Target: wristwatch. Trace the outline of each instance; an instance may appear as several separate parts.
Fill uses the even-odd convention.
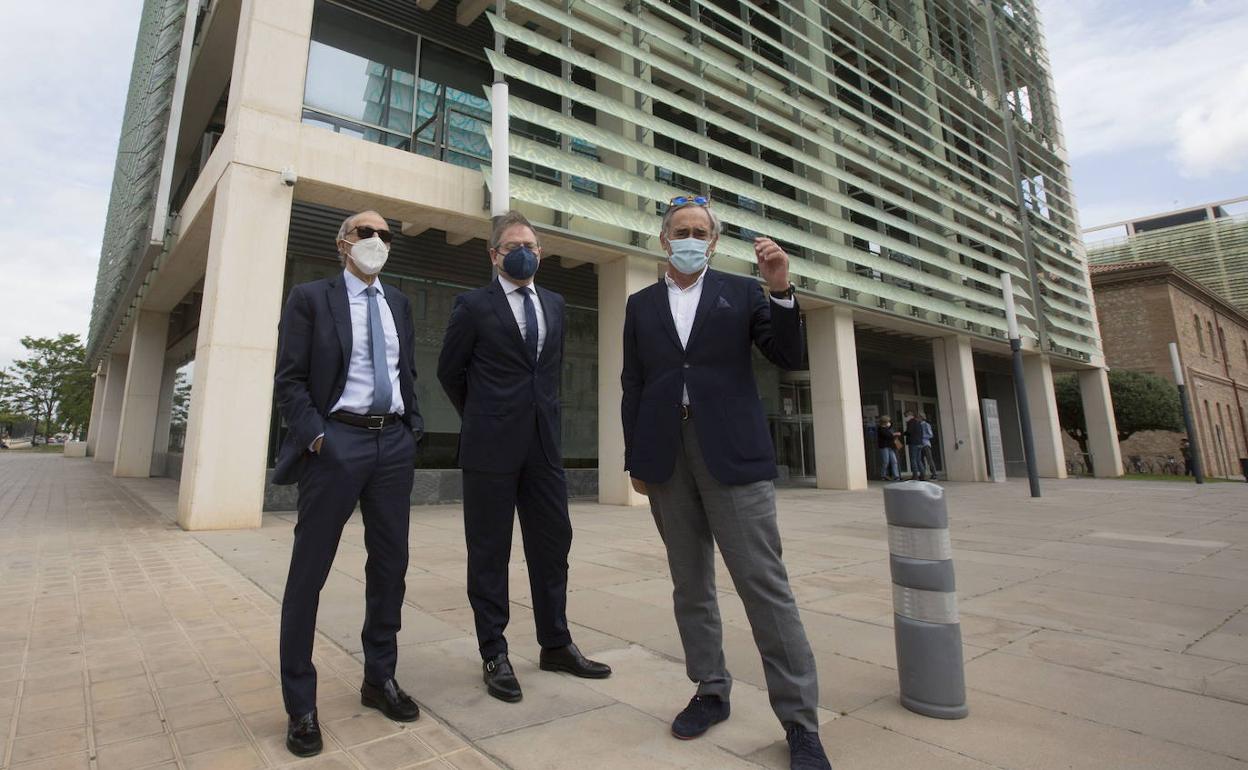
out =
[[[774,291],[770,291],[770,296],[774,299],[780,299],[784,300],[791,299],[795,293],[795,287],[791,282],[786,289],[778,292]]]

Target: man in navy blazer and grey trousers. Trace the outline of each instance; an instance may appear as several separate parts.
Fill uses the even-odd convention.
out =
[[[777,474],[772,442],[753,374],[751,347],[756,345],[771,362],[785,369],[800,369],[802,356],[800,319],[784,251],[767,237],[754,242],[760,275],[769,288],[770,300],[755,279],[711,270],[707,267],[720,233],[720,222],[705,197],[674,197],[663,218],[659,239],[670,259],[665,279],[632,295],[627,302],[623,343],[622,412],[626,467],[638,492],[649,495],[666,549],[674,588],[674,606],[689,678],[697,684],[697,694],[671,724],[676,738],[693,739],[728,717],[732,679],[726,667],[715,586],[714,551],[717,544],[748,617],[762,660],[772,708],[786,729],[793,770],[831,770],[817,731],[818,687],[814,660],[782,562],[773,481]]]
[[[509,659],[504,631],[509,621],[508,569],[514,520],[518,511],[530,583],[537,638],[541,646],[539,668],[587,678],[605,678],[612,672],[607,665],[586,659],[571,640],[566,616],[567,562],[572,536],[561,450],[560,388],[565,330],[565,303],[561,295],[533,284],[542,252],[536,233],[522,213],[508,212],[494,223],[488,253],[499,275],[487,285],[456,297],[438,363],[438,379],[461,418],[459,462],[463,472],[463,501],[467,556],[467,584],[483,666],[483,679],[489,694],[508,703],[522,700],[522,690]]]
[[[337,276],[294,286],[281,316],[275,386],[278,408],[289,430],[272,478],[275,484],[298,483],[298,517],[282,607],[280,651],[283,696],[289,719],[286,747],[299,757],[320,753],[323,744],[316,713],[316,671],[312,659],[319,595],[329,573],[344,526],[359,502],[365,529],[366,614],[361,637],[365,659],[361,701],[399,721],[418,719],[419,707],[394,681],[408,558],[409,513],[415,456],[424,427],[415,396],[414,335],[409,302],[395,287],[382,284],[377,277],[388,256],[391,234],[385,219],[370,210],[346,218],[336,241],[345,270]]]

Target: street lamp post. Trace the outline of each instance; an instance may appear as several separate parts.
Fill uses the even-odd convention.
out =
[[[1021,340],[1014,304],[1011,275],[1004,271],[1000,276],[1005,307],[1010,348],[1012,352],[1013,378],[1031,497],[1036,498],[1042,497],[1035,457],[1034,438],[1030,417],[1027,392],[1024,377],[1024,367]]]
[[[1187,437],[1189,444],[1189,453],[1192,473],[1197,484],[1203,484],[1204,480],[1194,424],[1176,342],[1170,342],[1169,348],[1175,381],[1177,385]]]

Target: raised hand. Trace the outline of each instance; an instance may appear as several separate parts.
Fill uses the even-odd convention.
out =
[[[786,290],[790,286],[789,273],[789,257],[782,248],[769,238],[759,236],[754,239],[754,248],[761,275],[771,291],[778,292]]]

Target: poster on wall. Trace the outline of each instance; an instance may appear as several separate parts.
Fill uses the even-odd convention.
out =
[[[1006,470],[1004,452],[998,410],[997,401],[993,399],[981,399],[981,414],[984,431],[985,444],[988,456],[990,477],[992,482],[1006,482]]]

